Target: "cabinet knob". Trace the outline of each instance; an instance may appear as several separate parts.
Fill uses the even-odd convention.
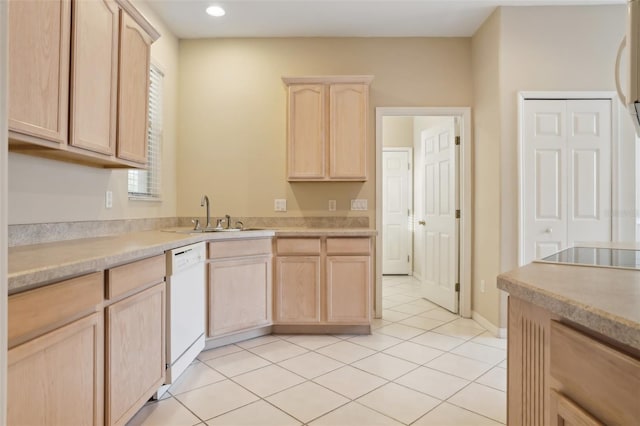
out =
[[[423,226],[426,225],[426,221],[422,220],[421,219],[418,223],[418,224]]]
[[[550,234],[553,232],[552,228],[547,228],[545,231],[545,233]]]

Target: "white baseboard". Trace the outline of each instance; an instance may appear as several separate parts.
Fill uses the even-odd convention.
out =
[[[474,320],[487,329],[490,333],[499,338],[506,338],[507,334],[507,328],[500,328],[496,326],[488,320],[478,313],[472,310],[472,319]]]

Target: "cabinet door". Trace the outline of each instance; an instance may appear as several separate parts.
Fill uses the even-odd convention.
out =
[[[551,390],[551,405],[550,409],[551,415],[551,426],[604,426],[604,423],[600,422],[574,402],[554,390]]]
[[[276,261],[275,308],[276,322],[283,323],[316,323],[320,321],[320,256],[278,256]]]
[[[370,291],[371,286],[370,277],[370,256],[328,256],[326,260],[327,321],[336,323],[345,322],[352,324],[358,322],[369,323],[371,310]]]
[[[209,266],[209,336],[217,336],[227,333],[249,329],[271,323],[272,300],[271,295],[271,282],[272,278],[271,256],[262,257],[219,261],[212,262]]]
[[[288,93],[289,108],[288,121],[288,180],[323,180],[326,175],[326,167],[325,163],[326,153],[326,117],[325,86],[321,84],[302,84],[289,86]]]
[[[44,1],[15,0],[8,2],[9,26],[9,86],[8,124],[10,130],[59,144],[66,144],[68,136],[68,106],[70,30],[71,8],[69,0]]]
[[[147,159],[148,96],[149,90],[150,51],[151,40],[147,33],[128,15],[124,11],[120,11],[120,49],[118,99],[118,122],[117,157],[126,160],[146,165]]]
[[[107,315],[106,388],[106,424],[111,425],[123,425],[136,413],[164,382],[165,372],[165,283],[163,282],[106,308]]]
[[[330,89],[330,116],[329,167],[329,178],[333,180],[367,180],[367,141],[366,134],[368,106],[368,84],[331,84]]]
[[[77,1],[73,3],[73,16],[71,82],[70,145],[109,155],[114,155],[116,135],[118,42],[119,9],[116,3],[110,0],[98,0],[96,1]]]
[[[103,317],[100,311],[16,347],[8,351],[7,400],[7,425],[103,425]]]
[[[638,424],[640,417],[640,359],[618,350],[558,321],[550,321],[550,373],[555,389],[605,424],[612,425]]]

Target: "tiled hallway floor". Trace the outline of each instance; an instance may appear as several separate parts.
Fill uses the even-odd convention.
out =
[[[473,320],[463,319],[444,310],[419,297],[417,282],[410,277],[385,277],[383,281],[383,319],[374,321],[374,333],[368,336],[337,335],[333,336],[289,335],[267,336],[203,352],[161,401],[148,403],[128,425],[201,425],[220,426],[265,425],[277,426],[298,425],[372,426],[377,425],[464,425],[475,426],[504,424],[506,420],[506,340],[495,338]]]

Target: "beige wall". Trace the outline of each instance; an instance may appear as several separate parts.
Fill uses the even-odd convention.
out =
[[[383,147],[413,147],[413,126],[414,117],[392,116],[385,116],[383,119],[382,133],[383,133],[382,139]]]
[[[127,194],[127,170],[106,170],[22,155],[10,153],[8,169],[9,180],[8,205],[9,211],[8,216],[9,224],[137,218],[158,217],[170,217],[176,215],[176,169],[175,164],[177,132],[177,115],[176,111],[177,97],[178,41],[149,9],[145,4],[135,4],[163,35],[152,46],[151,58],[165,72],[164,85],[165,104],[164,109],[163,169],[162,177],[163,191],[163,202],[129,201]],[[105,209],[104,199],[106,190],[113,190],[113,209]]]
[[[474,95],[473,125],[474,129],[474,180],[473,184],[474,198],[474,210],[472,276],[472,310],[496,325],[499,324],[499,291],[496,286],[496,278],[500,270],[500,169],[499,165],[500,153],[500,118],[499,83],[500,76],[499,59],[501,10],[497,9],[476,33],[472,40],[472,60]],[[485,280],[485,293],[480,292],[480,281]]]
[[[337,200],[336,216],[361,212],[348,212],[349,200],[357,197],[368,199],[369,216],[373,226],[375,207],[375,106],[471,106],[470,39],[448,38],[276,38],[272,39],[240,39],[180,40],[180,76],[178,178],[178,215],[202,216],[204,210],[198,205],[201,195],[207,193],[212,200],[212,215],[219,216],[228,213],[234,216],[305,216],[328,215],[327,206],[329,198]],[[287,183],[286,178],[286,91],[281,76],[318,75],[325,74],[370,74],[375,76],[371,87],[369,120],[369,180],[365,183]],[[273,212],[273,198],[287,198],[288,213]]]

